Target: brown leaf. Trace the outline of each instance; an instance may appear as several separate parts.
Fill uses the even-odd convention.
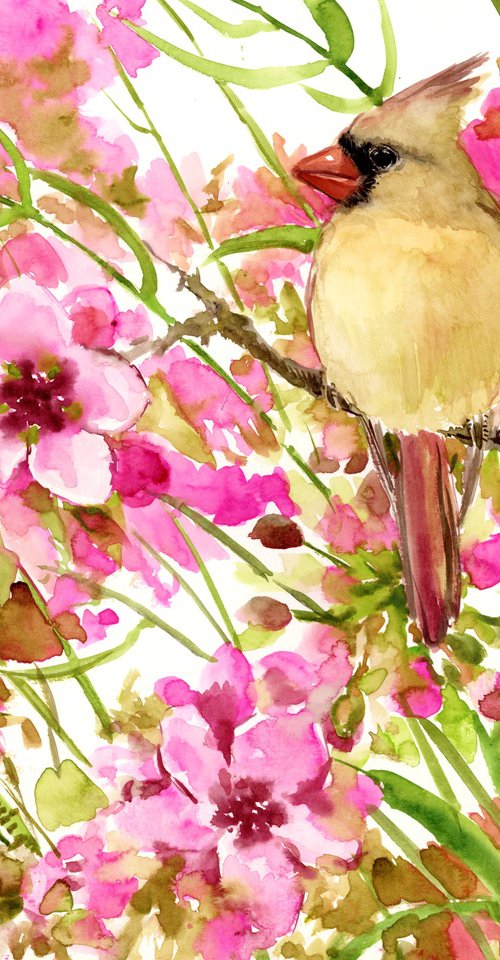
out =
[[[289,549],[303,545],[304,539],[302,532],[297,524],[291,519],[278,514],[268,514],[258,520],[252,531],[249,535],[250,538],[258,540],[266,547],[273,549]]]
[[[51,625],[45,619],[35,602],[27,585],[23,583],[14,583],[11,589],[11,596],[0,609],[0,658],[6,660],[14,660],[18,662],[29,663],[46,660],[62,653],[62,646]]]
[[[420,851],[420,857],[427,870],[434,875],[455,899],[468,899],[480,893],[480,884],[475,874],[461,861],[445,848],[432,843],[428,847]]]
[[[67,640],[75,639],[84,644],[87,639],[87,635],[81,624],[78,616],[73,612],[68,611],[58,615],[53,621],[54,625],[60,634]]]
[[[246,622],[254,626],[261,626],[267,630],[274,631],[280,630],[287,626],[291,621],[292,617],[291,613],[287,605],[270,597],[262,596],[256,596],[251,599],[239,612],[238,616]]]
[[[374,861],[372,872],[372,878],[375,891],[380,901],[386,906],[392,906],[400,904],[402,900],[413,903],[443,904],[447,899],[416,867],[398,856],[394,862],[382,856]]]

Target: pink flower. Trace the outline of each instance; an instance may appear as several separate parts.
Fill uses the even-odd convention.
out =
[[[0,355],[3,361],[3,372],[0,382],[0,482],[7,482],[16,466],[26,459],[34,479],[58,495],[75,503],[101,503],[111,492],[111,455],[105,436],[127,429],[141,414],[147,402],[147,390],[138,372],[115,355],[88,350],[72,342],[72,324],[62,306],[48,291],[37,286],[32,280],[23,277],[13,281],[1,300],[0,319]]]
[[[56,881],[63,881],[71,892],[75,908],[84,908],[94,913],[98,920],[121,917],[126,906],[139,886],[127,863],[127,850],[122,847],[120,851],[106,850],[106,818],[101,816],[87,825],[83,836],[67,835],[57,842],[60,859],[51,851],[27,873],[23,882],[24,907],[28,914],[40,915],[40,903]]]
[[[2,286],[9,280],[24,274],[30,275],[41,286],[53,288],[57,287],[59,283],[67,280],[67,272],[63,262],[52,245],[42,235],[34,234],[22,234],[7,241],[0,251],[0,285]]]
[[[177,411],[198,434],[207,455],[212,451],[222,451],[229,462],[244,463],[246,458],[252,451],[265,454],[278,447],[272,430],[265,422],[256,409],[245,403],[217,373],[196,358],[186,358],[182,347],[175,347],[160,359],[153,357],[145,361],[140,368],[145,376],[157,378],[160,383],[165,383],[168,393],[172,398]]]
[[[474,119],[462,133],[461,140],[464,147],[487,189],[500,196],[499,160],[500,156],[500,89],[496,88],[489,93],[481,109],[484,119]]]
[[[142,193],[151,198],[143,222],[143,236],[163,259],[172,262],[185,269],[189,266],[195,243],[202,243],[203,239],[191,207],[181,190],[170,168],[163,159],[154,159],[146,174],[137,180],[137,184]],[[205,206],[208,198],[203,191],[206,180],[199,156],[193,153],[182,161],[180,171],[191,195],[200,208]]]
[[[476,708],[487,718],[494,721],[500,721],[500,672],[496,672],[492,670],[485,670],[473,683],[469,685],[469,691]]]
[[[463,566],[470,578],[472,585],[480,589],[486,589],[500,583],[500,534],[495,534],[489,540],[477,543],[463,552],[462,557]]]
[[[138,69],[148,66],[155,58],[159,56],[159,52],[148,43],[138,36],[126,25],[122,24],[120,18],[135,21],[140,24],[144,22],[140,17],[145,0],[106,0],[96,8],[96,12],[103,26],[102,36],[105,43],[113,48],[125,69],[132,77],[136,77]]]
[[[404,674],[405,680],[404,689],[398,689],[393,691],[391,699],[396,710],[404,716],[412,715],[425,718],[437,713],[442,707],[442,694],[439,685],[435,682],[431,668],[425,657],[417,657],[411,661],[410,667],[415,677],[415,682],[413,686],[406,673]]]
[[[82,626],[87,636],[87,644],[107,638],[107,627],[115,625],[120,621],[117,615],[111,608],[107,608],[96,614],[89,610],[85,610],[82,617]]]
[[[130,340],[151,335],[152,330],[143,306],[124,312],[120,311],[111,291],[105,287],[76,287],[61,302],[69,314],[73,325],[72,339],[76,343],[89,348],[111,348],[118,339]]]
[[[168,705],[176,707],[192,704],[208,725],[214,737],[217,748],[223,755],[225,760],[229,763],[236,728],[251,717],[254,711],[256,700],[256,695],[252,672],[249,663],[241,652],[229,646],[220,648],[217,654],[217,666],[206,668],[200,682],[207,684],[201,693],[193,690],[182,680],[175,678],[166,678],[157,682],[155,686],[155,693],[163,699]]]
[[[0,486],[0,530],[2,541],[6,548],[16,555],[18,562],[35,581],[43,582],[49,591],[55,582],[53,574],[48,574],[46,568],[56,568],[59,559],[57,550],[50,531],[40,523],[39,512],[29,503],[33,492],[36,501],[37,486],[29,472],[27,466],[23,465],[17,468],[7,484]]]
[[[340,694],[352,675],[352,666],[349,659],[348,647],[340,631],[328,626],[315,625],[305,628],[303,639],[296,652],[286,651],[268,654],[261,659],[258,665],[259,710],[272,716],[280,716],[285,714],[291,706],[306,707],[313,721],[327,724],[325,734],[331,726],[329,715],[331,704]]]
[[[217,956],[232,956],[237,960],[249,960],[253,950],[270,948],[278,937],[293,929],[303,897],[301,877],[305,869],[327,853],[349,866],[359,854],[358,830],[348,823],[340,839],[337,828],[341,800],[339,790],[331,776],[329,756],[324,741],[307,711],[266,718],[248,726],[255,708],[255,691],[251,669],[243,653],[225,646],[215,653],[219,661],[206,667],[199,692],[175,677],[158,682],[156,692],[177,709],[163,724],[163,742],[154,773],[150,761],[142,764],[142,778],[127,782],[123,789],[124,803],[114,816],[119,829],[141,848],[183,857],[182,888],[189,888],[189,877],[201,874],[219,889],[219,914],[207,922],[196,944],[204,960],[213,960]],[[363,794],[356,775],[348,771],[350,799],[357,823],[365,814],[364,805],[380,801],[373,791]]]

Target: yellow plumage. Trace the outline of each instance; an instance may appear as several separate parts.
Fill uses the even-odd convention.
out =
[[[442,112],[433,119],[426,102],[419,110],[420,126],[425,118],[427,142],[410,147],[417,128],[414,109],[395,108],[382,118],[385,107],[362,118],[352,128],[353,134],[384,140],[392,129],[390,143],[403,144],[405,164],[378,180],[368,203],[338,211],[324,232],[315,260],[312,308],[316,346],[331,382],[362,409],[383,420],[392,429],[439,429],[488,409],[497,390],[500,373],[500,218],[489,195],[481,186],[474,169],[457,144],[458,115]]]

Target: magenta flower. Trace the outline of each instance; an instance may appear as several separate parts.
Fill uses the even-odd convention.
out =
[[[119,851],[106,849],[106,817],[100,816],[86,826],[83,835],[72,834],[64,836],[58,843],[59,858],[54,852],[49,852],[28,871],[23,882],[24,909],[29,916],[40,917],[40,907],[44,898],[57,881],[62,881],[71,893],[76,907],[91,910],[99,921],[121,916],[128,902],[139,886],[126,859],[129,852],[125,848]]]
[[[124,806],[115,813],[115,822],[137,847],[167,856],[179,853],[185,862],[182,889],[189,889],[190,876],[200,876],[218,889],[219,915],[207,922],[196,944],[204,960],[230,956],[237,960],[248,960],[255,949],[266,949],[295,926],[303,895],[301,878],[320,856],[330,855],[348,868],[358,856],[360,838],[349,824],[338,831],[339,793],[331,774],[330,758],[323,739],[307,711],[254,721],[256,695],[251,668],[243,653],[226,646],[217,651],[218,663],[207,666],[198,692],[176,677],[157,682],[156,690],[168,703],[177,705],[175,715],[163,723],[163,743],[154,768],[151,760],[141,762],[141,778],[130,780],[123,787]],[[350,780],[346,805],[355,805],[359,821],[360,803],[378,803],[378,796]]]
[[[0,481],[5,484],[18,464],[27,460],[33,478],[58,495],[75,503],[101,503],[111,492],[111,455],[105,435],[119,433],[131,426],[144,410],[148,397],[144,382],[137,371],[116,355],[87,349],[72,341],[72,324],[60,303],[45,289],[38,287],[30,278],[22,277],[13,281],[1,300],[0,321],[0,356],[3,362],[3,370],[0,380]]]

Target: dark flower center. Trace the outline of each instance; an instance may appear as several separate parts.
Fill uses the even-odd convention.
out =
[[[267,782],[250,778],[243,778],[233,781],[227,771],[221,771],[218,784],[213,787],[210,795],[217,808],[211,822],[215,826],[227,829],[231,833],[237,830],[237,840],[242,845],[266,841],[271,837],[271,828],[283,826],[288,821],[284,805],[272,798],[271,785]]]
[[[77,419],[81,412],[80,405],[73,402],[74,375],[68,362],[55,361],[51,364],[46,364],[47,369],[35,366],[34,361],[25,359],[18,362],[4,365],[5,374],[0,382],[0,426],[3,432],[11,435],[28,434],[34,428],[44,428],[51,432],[60,432],[67,424],[68,420]],[[27,436],[28,441],[32,443],[35,438]]]

